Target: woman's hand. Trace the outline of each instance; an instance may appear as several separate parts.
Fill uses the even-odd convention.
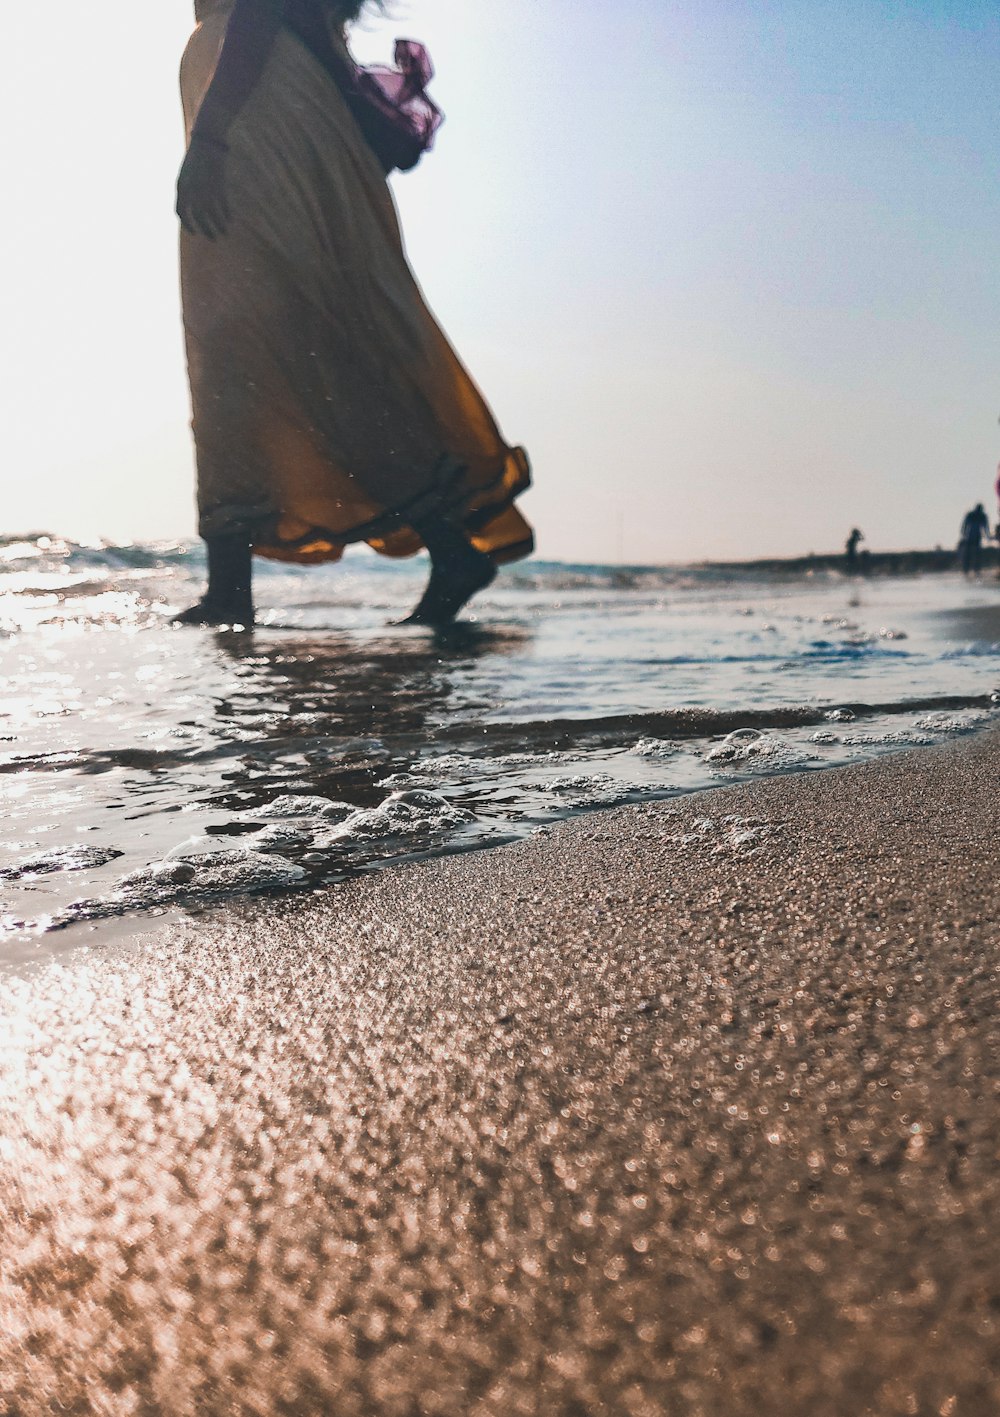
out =
[[[193,135],[178,178],[176,211],[185,230],[191,235],[202,235],[213,240],[225,234],[230,217],[226,193],[226,159],[228,150],[223,142],[201,138],[196,131]]]

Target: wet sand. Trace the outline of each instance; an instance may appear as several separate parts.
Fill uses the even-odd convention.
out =
[[[783,779],[580,819],[512,848],[387,872],[304,900],[260,902],[210,915],[161,943],[79,960],[3,985],[5,1024],[0,1093],[0,1411],[12,1414],[334,1414],[338,1417],[808,1414],[812,1417],[986,1417],[1000,1410],[1000,903],[997,892],[1000,734],[832,773]]]

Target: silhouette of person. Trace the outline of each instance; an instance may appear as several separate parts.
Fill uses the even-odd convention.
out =
[[[967,513],[962,523],[959,546],[962,574],[977,574],[981,568],[982,542],[984,535],[987,539],[991,536],[989,522],[982,503],[978,503],[974,508]]]
[[[339,560],[346,546],[364,541],[388,557],[430,552],[431,579],[410,620],[443,625],[495,577],[497,564],[530,554],[533,533],[513,503],[531,481],[525,452],[505,442],[485,402],[425,304],[406,260],[384,162],[361,127],[361,75],[347,48],[346,28],[366,10],[366,0],[195,0],[196,28],[184,54],[181,77],[189,146],[178,179],[183,304],[198,472],[199,530],[207,545],[208,587],[203,599],[174,618],[181,625],[253,624],[251,554],[302,564]],[[401,40],[410,105],[429,105],[422,91],[431,69],[421,46]]]
[[[851,532],[845,545],[846,566],[848,573],[854,573],[858,568],[858,544],[865,539],[864,535],[856,526]]]

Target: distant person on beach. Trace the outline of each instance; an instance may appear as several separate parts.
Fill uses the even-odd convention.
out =
[[[531,554],[533,534],[513,502],[531,481],[526,454],[504,441],[486,404],[425,305],[405,257],[386,171],[413,165],[441,118],[423,90],[432,73],[422,46],[400,41],[396,70],[361,71],[348,53],[345,28],[365,9],[364,0],[194,0],[197,26],[183,57],[181,83],[189,145],[178,180],[183,307],[197,456],[199,529],[207,547],[208,587],[200,602],[176,617],[181,624],[252,624],[251,554],[304,564],[338,560],[348,544],[364,541],[386,556],[409,556],[425,546],[432,562],[429,583],[410,620],[431,625],[446,623],[495,576],[498,563]],[[418,135],[416,152],[396,159],[401,121]]]
[[[982,540],[984,536],[989,540],[990,534],[989,522],[982,503],[980,503],[966,514],[962,524],[959,545],[959,551],[962,573],[967,574],[977,574],[981,567]]]
[[[846,568],[848,573],[853,573],[857,571],[859,562],[858,549],[859,543],[865,539],[863,533],[857,528],[853,528],[847,540],[845,547]]]

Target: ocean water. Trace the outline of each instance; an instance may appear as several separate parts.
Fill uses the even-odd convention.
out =
[[[204,573],[200,548],[186,544],[80,546],[51,536],[0,539],[0,802],[0,965],[20,965],[247,893],[316,889],[389,863],[517,840],[561,818],[613,804],[679,794],[766,774],[817,770],[982,729],[1000,712],[1000,584],[947,574],[851,580],[834,571],[782,575],[705,568],[566,565],[535,560],[506,569],[461,622],[444,634],[394,624],[415,602],[427,573],[424,561],[390,563],[360,549],[328,569],[262,565],[256,578],[260,623],[252,633],[173,628],[168,615],[197,597]]]

